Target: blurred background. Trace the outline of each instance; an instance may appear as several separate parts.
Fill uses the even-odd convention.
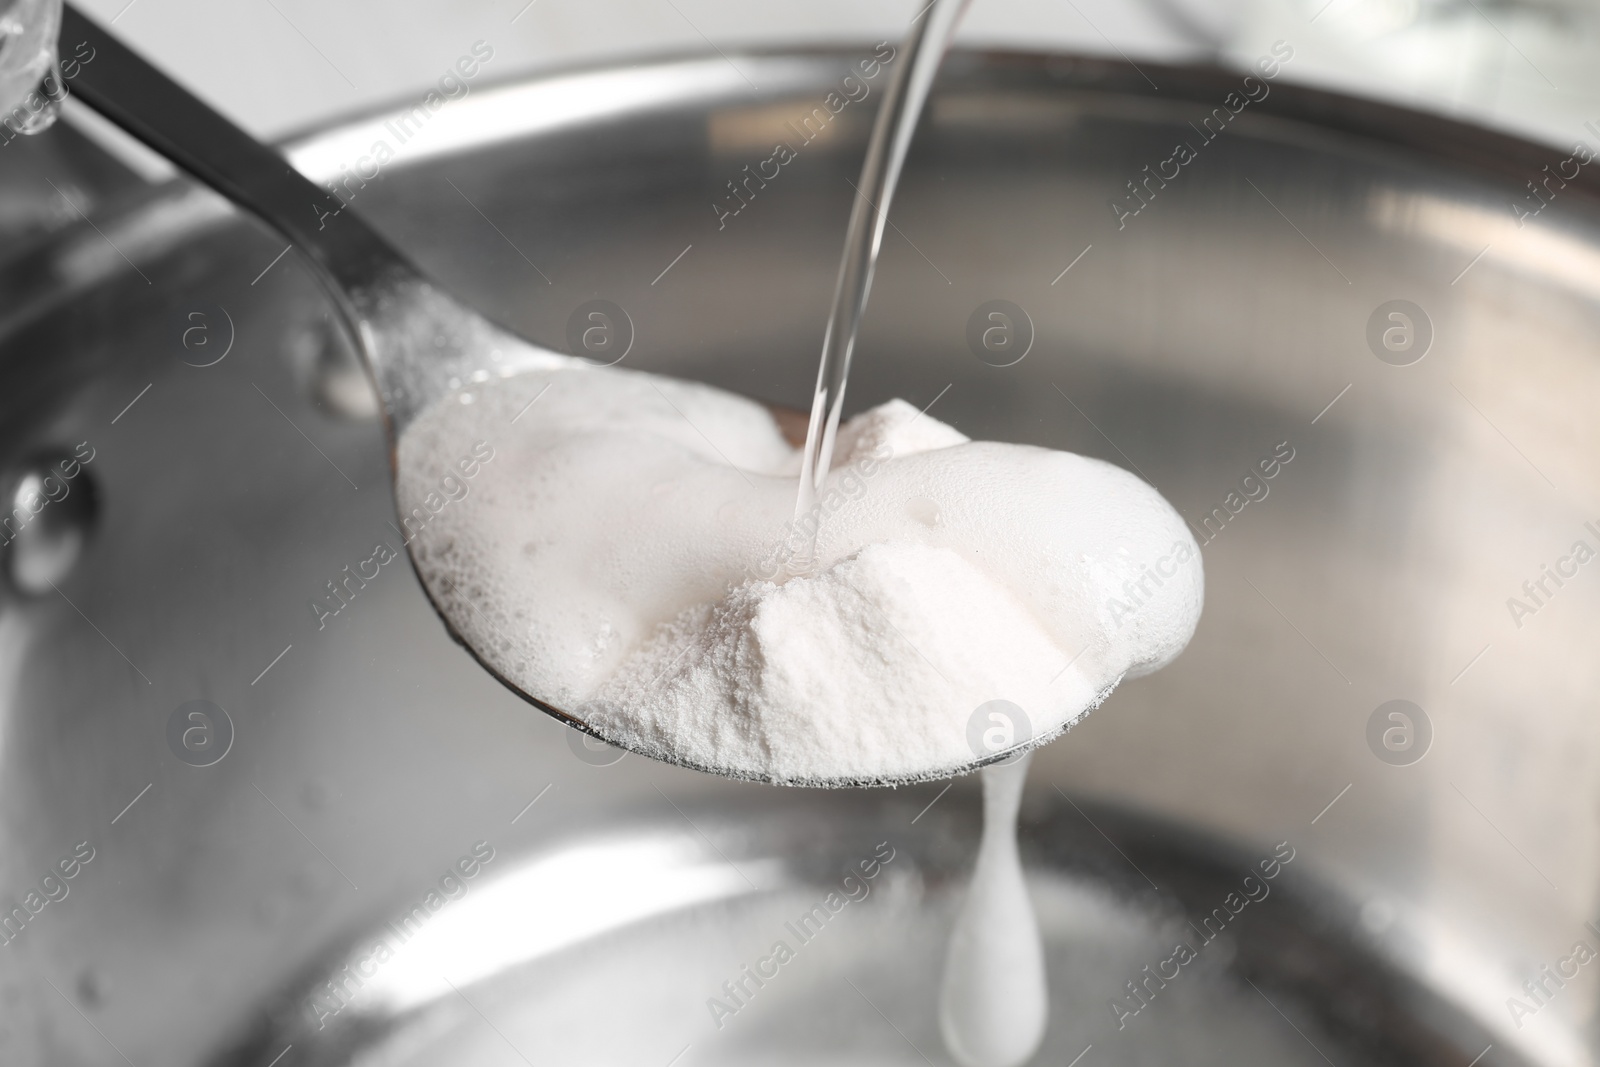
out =
[[[1589,575],[1525,629],[1503,599],[1600,520],[1600,178],[1591,167],[1525,229],[1507,206],[1543,168],[1600,139],[1600,0],[975,0],[957,43],[1106,56],[1119,66],[952,62],[945,74],[963,93],[929,126],[899,199],[854,394],[942,399],[936,413],[971,434],[1070,449],[1138,469],[1186,514],[1201,517],[1279,440],[1304,457],[1207,555],[1207,619],[1173,669],[1133,683],[1038,760],[1023,845],[1050,940],[1059,1018],[1041,1062],[1098,1067],[1259,1064],[1356,1067],[1598,1067],[1600,968],[1590,967],[1528,1021],[1508,1001],[1600,933],[1599,589]],[[974,781],[890,792],[775,791],[597,751],[507,693],[449,640],[414,581],[386,580],[324,636],[306,598],[393,518],[386,450],[361,378],[312,279],[271,236],[182,185],[145,186],[76,136],[95,122],[70,99],[65,123],[0,152],[0,472],[14,493],[50,450],[92,440],[98,513],[95,541],[68,585],[25,597],[0,580],[0,892],[23,892],[82,839],[103,856],[0,962],[0,1067],[325,1067],[330,1064],[771,1063],[774,1048],[805,1062],[922,1062],[939,1041],[931,990],[979,824]],[[835,59],[780,77],[746,48],[898,40],[921,0],[227,0],[79,0],[90,14],[258,137],[280,138],[424,93],[479,40],[494,51],[470,98],[435,120],[449,150],[398,159],[357,208],[453,290],[541,338],[604,286],[652,335],[641,366],[730,386],[793,371],[782,402],[806,401],[839,241],[865,128],[861,113],[713,247],[705,194],[749,159],[748,126],[707,121],[751,111],[747,87],[716,64],[704,83],[597,81],[593,116],[501,137],[474,110],[486,85],[560,68],[716,48],[786,109],[838,78]],[[886,838],[904,850],[851,936],[824,945],[719,1043],[702,1001],[832,876]],[[1281,39],[1295,50],[1265,103],[1121,237],[1105,201],[1237,75],[1139,78],[1120,63],[1247,66]],[[1140,1034],[1119,1041],[1106,1000],[1281,840],[1305,857]],[[294,1013],[480,839],[501,850],[489,877],[422,944],[325,1032]],[[971,308],[1000,293],[1036,308],[1041,344],[1014,373],[974,360],[961,332]],[[239,744],[214,767],[189,763],[164,730],[200,696],[237,718]],[[1399,763],[1372,736],[1373,717],[1403,697],[1437,721],[1436,741]],[[1407,364],[1390,361],[1367,332],[1400,299],[1425,312],[1433,345]],[[238,353],[202,368],[183,341],[196,306],[238,315]],[[1288,81],[1527,137],[1534,146],[1283,92]],[[372,143],[358,126],[297,152],[328,177]],[[560,114],[560,81],[511,97],[537,116]],[[705,242],[657,289],[662,267],[690,241]],[[442,1051],[400,1058],[418,1033]]]
[[[494,47],[493,78],[635,55],[731,46],[899,38],[920,0],[790,0],[757,4],[728,0],[349,0],[334,5],[309,0],[82,0],[85,8],[256,135],[275,137],[405,95],[433,81],[474,40]],[[1517,133],[1566,149],[1584,135],[1584,122],[1600,122],[1600,4],[1592,0],[976,0],[965,21],[959,43],[1081,52],[1176,63],[1212,60],[1245,67],[1275,39],[1290,41],[1297,55],[1285,74],[1291,80],[1423,109]]]

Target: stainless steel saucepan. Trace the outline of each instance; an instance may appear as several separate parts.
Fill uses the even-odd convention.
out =
[[[1600,183],[1575,158],[1442,120],[1293,87],[1282,76],[1130,66],[1063,56],[967,53],[946,64],[906,168],[852,374],[853,408],[904,395],[972,436],[1075,449],[1136,470],[1180,507],[1204,545],[1209,597],[1197,639],[1173,668],[1134,683],[1036,757],[1022,846],[1047,943],[1054,1014],[1039,1064],[1594,1064],[1599,762],[1594,641],[1600,614]],[[977,837],[973,781],[882,791],[792,791],[717,780],[603,749],[521,704],[452,644],[405,563],[374,399],[316,284],[268,233],[191,184],[146,185],[65,125],[0,149],[14,229],[0,251],[0,464],[9,518],[0,555],[0,1063],[61,1066],[944,1063],[934,1015],[937,962]],[[485,77],[294,142],[287,154],[453,290],[550,348],[580,351],[596,311],[626,365],[700,379],[804,409],[854,177],[879,83],[861,73],[869,49],[737,55],[696,56],[491,85]],[[999,308],[1013,331],[1000,351],[974,325]]]

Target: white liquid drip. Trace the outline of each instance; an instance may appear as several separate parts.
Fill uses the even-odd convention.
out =
[[[983,769],[984,824],[978,855],[968,893],[950,938],[939,1003],[941,1033],[950,1055],[964,1067],[1014,1067],[1027,1061],[1039,1048],[1048,1022],[1047,981],[1039,928],[1023,878],[1015,828],[1022,791],[1032,752],[1010,764]]]

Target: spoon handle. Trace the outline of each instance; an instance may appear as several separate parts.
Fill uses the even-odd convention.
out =
[[[360,292],[382,278],[417,273],[404,256],[344,205],[338,197],[298,173],[281,154],[250,136],[68,4],[63,13],[61,39],[74,47],[85,41],[93,50],[91,59],[81,65],[70,85],[95,111],[235,204],[252,213],[308,255],[348,313],[348,294]]]

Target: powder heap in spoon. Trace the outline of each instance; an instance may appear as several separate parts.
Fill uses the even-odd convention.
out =
[[[1196,627],[1204,593],[1199,551],[1181,517],[1152,487],[1118,467],[1077,455],[1030,446],[975,441],[899,399],[869,410],[841,427],[830,474],[809,523],[791,523],[799,460],[768,408],[707,385],[553,357],[548,368],[481,383],[438,401],[407,429],[399,444],[399,504],[421,577],[454,630],[504,679],[629,748],[700,769],[776,782],[909,780],[948,776],[985,754],[973,741],[974,712],[995,699],[1023,708],[1034,740],[1052,737],[1103,700],[1120,680],[1158,669],[1179,654]]]

